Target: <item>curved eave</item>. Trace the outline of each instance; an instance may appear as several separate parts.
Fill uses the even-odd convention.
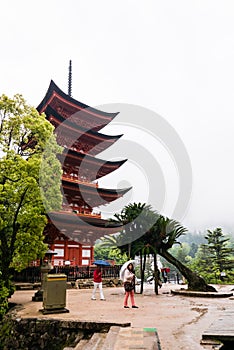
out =
[[[60,129],[59,132],[55,132],[57,138],[57,142],[60,146],[64,147],[65,146],[63,138],[63,136],[67,136],[69,141],[68,142],[69,148],[70,147],[77,148],[82,146],[78,146],[79,143],[85,147],[86,147],[86,149],[83,153],[87,155],[94,156],[95,156],[102,152],[108,148],[116,142],[123,135],[117,136],[113,136],[101,135],[99,134],[94,136],[89,133],[84,134],[80,135],[76,135],[68,132],[68,130],[64,130]],[[71,145],[69,145],[70,142]]]
[[[57,156],[61,163],[66,165],[67,164],[72,165],[75,167],[79,167],[81,163],[83,168],[89,168],[91,173],[93,172],[96,176],[91,177],[91,181],[97,180],[98,179],[116,170],[124,164],[127,160],[127,159],[119,161],[107,161],[82,153],[71,150],[69,150],[65,149],[64,153]]]
[[[127,188],[123,189],[117,189],[119,190],[114,189],[98,188],[84,184],[78,184],[71,181],[65,180],[63,178],[62,183],[63,187],[72,189],[74,191],[78,191],[86,193],[94,194],[98,193],[101,196],[108,196],[112,197],[117,196],[121,196],[123,195],[131,189],[132,187]]]
[[[98,139],[101,141],[112,139],[118,139],[123,136],[123,134],[117,135],[109,135],[103,134],[94,130],[85,128],[75,123],[71,120],[66,119],[52,108],[49,105],[46,110],[47,119],[50,119],[51,116],[53,116],[55,120],[56,120],[58,124],[59,125],[55,127],[55,131],[58,126],[61,131],[63,127],[68,130],[72,130],[72,131],[82,135],[89,135],[94,138]]]
[[[122,225],[118,223],[114,223],[107,220],[96,218],[89,217],[85,216],[77,216],[76,214],[72,213],[64,212],[60,211],[58,212],[51,212],[48,214],[49,218],[52,222],[55,221],[61,222],[61,223],[73,225],[77,225],[77,222],[80,222],[82,225],[82,222],[86,223],[91,224],[97,227],[105,227],[118,228],[122,227]]]
[[[95,130],[92,129],[96,129],[96,127],[92,128],[86,128],[81,125],[80,126],[78,122],[79,120],[79,114],[75,116],[73,116],[67,119],[53,108],[49,105],[48,105],[45,110],[44,112],[46,115],[46,119],[50,121],[52,120],[56,122],[57,126],[56,124],[55,129],[58,127],[60,127],[61,128],[64,124],[64,127],[71,129],[80,133],[86,133],[90,131],[91,133],[91,130],[94,134],[98,134],[99,133]]]
[[[77,111],[82,110],[84,110],[94,118],[96,118],[100,120],[100,124],[105,125],[109,123],[119,112],[115,113],[110,113],[102,111],[99,110],[91,107],[75,99],[65,93],[55,84],[53,80],[51,80],[49,87],[45,96],[41,102],[38,106],[37,109],[40,113],[44,111],[46,108],[54,93],[57,97],[61,97],[61,101],[65,104],[71,105],[73,107],[77,109]]]
[[[97,155],[99,153],[103,151],[121,138],[124,134],[116,135],[109,135],[103,134],[94,130],[85,128],[75,123],[71,120],[66,119],[52,108],[49,105],[46,110],[47,119],[50,121],[54,120],[58,124],[55,128],[55,132],[58,136],[58,134],[66,134],[71,140],[83,142],[93,145],[93,147],[88,153],[93,155]],[[60,145],[63,146],[63,144]]]
[[[74,203],[80,198],[82,198],[88,206],[92,207],[96,207],[110,203],[115,200],[121,197],[128,192],[132,187],[118,190],[114,189],[108,189],[92,187],[84,184],[79,184],[62,179],[62,183],[64,195],[70,197]]]
[[[51,226],[55,228],[58,233],[61,233],[70,239],[74,240],[81,244],[89,244],[94,245],[95,241],[103,236],[107,234],[111,234],[119,232],[121,229],[121,225],[112,224],[106,220],[88,217],[79,217],[73,213],[56,212],[52,212],[48,214],[49,221],[44,231],[45,235],[50,235],[51,230]]]
[[[108,148],[112,145],[119,140],[122,135],[114,136],[109,136],[105,135],[105,140],[99,138],[93,137],[91,139],[90,135],[83,134],[79,139],[80,142],[83,143],[89,144],[89,143],[92,139],[92,147],[85,153],[93,156],[95,156],[102,152]]]

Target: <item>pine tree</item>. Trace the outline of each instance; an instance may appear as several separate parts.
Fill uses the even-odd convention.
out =
[[[203,245],[207,247],[210,254],[210,264],[212,267],[213,271],[215,271],[220,276],[222,281],[224,275],[226,275],[231,269],[234,269],[234,249],[229,247],[227,247],[227,242],[228,243],[230,239],[224,235],[221,228],[217,228],[213,231],[207,230],[208,234],[205,237],[208,243]]]

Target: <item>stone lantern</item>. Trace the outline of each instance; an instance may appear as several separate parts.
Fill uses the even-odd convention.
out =
[[[40,268],[41,270],[41,287],[35,294],[32,298],[32,301],[43,301],[43,293],[45,281],[47,275],[52,268],[53,267],[51,262],[52,260],[53,255],[57,254],[57,253],[49,249],[48,249],[43,260]]]

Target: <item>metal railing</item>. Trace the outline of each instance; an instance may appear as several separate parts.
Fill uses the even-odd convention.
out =
[[[93,273],[96,267],[82,266],[83,267],[75,266],[54,266],[49,273],[56,274],[66,274],[67,278],[67,281],[72,282],[70,281],[75,281],[78,279],[84,279],[93,278]],[[36,283],[41,282],[41,270],[39,266],[35,267],[29,267],[19,272],[14,271],[13,276],[13,282]],[[121,265],[114,266],[102,266],[102,278],[118,278]]]
[[[49,273],[56,274],[66,274],[68,282],[85,279],[93,279],[93,273],[96,267],[94,266],[54,266]],[[41,270],[40,266],[32,266],[25,269],[20,272],[13,272],[13,282],[30,283],[37,283],[41,282]],[[102,278],[119,278],[119,272],[122,265],[117,265],[113,266],[102,266]],[[167,275],[167,282],[172,283],[179,284],[183,283],[183,278],[181,274],[176,271],[170,271]],[[163,278],[161,277],[162,282],[164,282]]]

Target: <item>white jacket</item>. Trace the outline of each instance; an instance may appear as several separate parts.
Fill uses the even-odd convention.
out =
[[[127,269],[126,269],[124,273],[124,282],[132,282],[130,281],[134,280],[135,276],[132,272]]]

